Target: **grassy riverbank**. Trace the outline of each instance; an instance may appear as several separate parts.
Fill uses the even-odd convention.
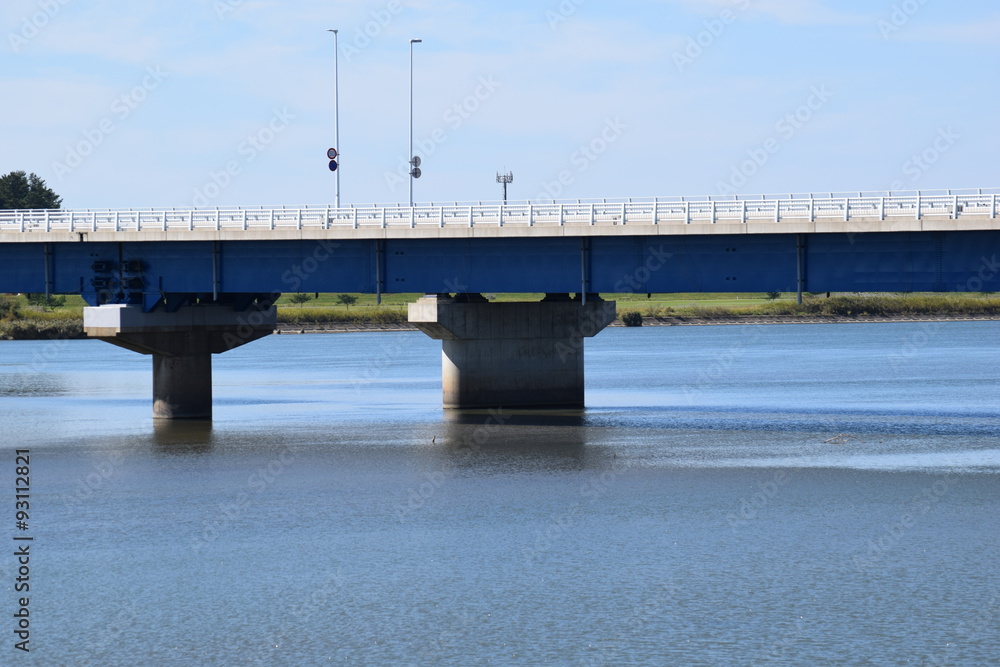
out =
[[[746,293],[704,294],[640,294],[602,294],[603,299],[617,301],[619,318],[633,311],[643,317],[662,320],[699,321],[769,318],[828,318],[832,319],[878,317],[1000,317],[1000,296],[978,293],[835,294],[827,298],[825,294],[807,295],[801,305],[796,304],[794,294],[785,293],[772,300],[765,294]],[[407,304],[419,298],[419,294],[385,294],[381,305],[376,305],[374,295],[349,295],[357,300],[350,306],[341,303],[340,295],[322,294],[301,303],[293,303],[292,295],[285,295],[277,302],[279,324],[299,325],[347,324],[376,327],[407,322]],[[83,338],[82,311],[85,304],[78,296],[66,296],[64,304],[57,307],[30,305],[25,296],[0,295],[0,339]],[[486,295],[494,301],[538,301],[543,294]]]

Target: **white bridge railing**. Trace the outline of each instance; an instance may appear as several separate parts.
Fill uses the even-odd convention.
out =
[[[920,219],[929,216],[957,219],[970,216],[996,218],[1000,212],[1000,193],[983,194],[980,190],[977,194],[905,195],[841,197],[795,196],[788,198],[711,198],[688,200],[681,198],[660,198],[563,202],[465,203],[406,206],[388,205],[353,206],[345,208],[313,207],[90,210],[51,209],[35,210],[0,210],[0,232],[77,232],[210,231],[390,228],[521,227],[643,225],[674,225],[763,222],[828,221]]]

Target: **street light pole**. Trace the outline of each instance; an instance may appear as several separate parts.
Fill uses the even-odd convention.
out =
[[[337,150],[341,165],[343,160],[339,154],[340,149],[339,142],[339,50],[338,29],[328,29],[327,31],[334,33],[335,41],[335,136],[334,147]],[[340,164],[335,172],[335,207],[340,208]]]
[[[409,172],[409,205],[413,207],[413,181],[415,177],[414,170],[418,167],[413,151],[413,43],[422,43],[422,39],[410,39],[410,75],[409,98],[409,139],[408,154],[410,167]]]

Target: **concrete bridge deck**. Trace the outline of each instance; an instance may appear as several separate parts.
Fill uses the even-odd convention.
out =
[[[821,197],[816,195],[748,198],[660,198],[588,201],[517,202],[429,204],[412,206],[377,205],[334,208],[326,206],[188,209],[66,210],[0,210],[0,242],[107,241],[169,241],[463,238],[703,235],[967,231],[1000,230],[1000,193],[978,190],[972,193],[866,195]]]

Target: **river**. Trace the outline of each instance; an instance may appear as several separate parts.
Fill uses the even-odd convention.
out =
[[[158,425],[151,418],[150,359],[97,341],[0,342],[0,419],[6,539],[30,534],[30,654],[15,649],[19,598],[14,547],[0,560],[2,664],[73,665],[438,664],[701,665],[995,664],[1000,646],[1000,322],[934,323],[613,328],[586,342],[587,410],[550,412],[444,411],[440,408],[440,343],[413,332],[273,336],[215,358],[215,422]],[[30,449],[30,528],[15,530],[15,449]]]

